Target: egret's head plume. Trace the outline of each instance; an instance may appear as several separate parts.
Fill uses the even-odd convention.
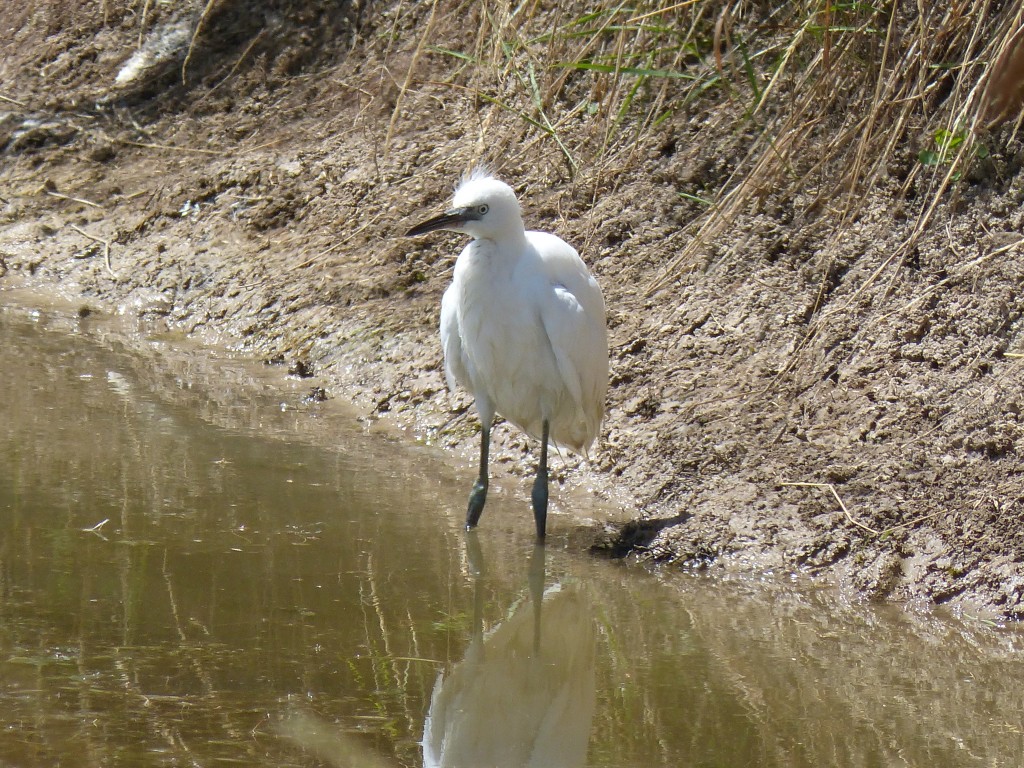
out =
[[[461,186],[471,181],[489,178],[496,178],[496,175],[491,166],[485,163],[481,163],[466,171],[456,185],[456,191]]]

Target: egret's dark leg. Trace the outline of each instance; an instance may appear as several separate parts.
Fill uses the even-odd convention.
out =
[[[538,539],[544,540],[546,532],[546,523],[548,499],[548,489],[547,484],[548,478],[547,461],[549,430],[549,423],[546,419],[543,424],[540,459],[535,480],[532,491],[532,502]]]
[[[481,445],[478,477],[469,496],[466,524],[467,529],[474,528],[477,524],[484,508],[488,487],[488,464],[489,442],[491,427],[491,422],[482,425],[481,436]]]

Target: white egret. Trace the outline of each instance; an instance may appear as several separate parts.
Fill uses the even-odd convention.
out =
[[[599,287],[575,249],[554,234],[525,230],[518,201],[511,187],[486,173],[477,170],[457,186],[451,209],[408,230],[408,237],[443,229],[468,234],[473,238],[456,259],[453,280],[442,299],[440,328],[448,386],[453,389],[458,382],[473,395],[482,426],[479,475],[469,497],[466,527],[477,525],[487,498],[490,432],[496,412],[541,442],[540,458],[531,496],[538,538],[545,537],[548,496],[547,448],[549,442],[585,454],[596,438],[601,425],[608,382],[608,348],[604,301]]]

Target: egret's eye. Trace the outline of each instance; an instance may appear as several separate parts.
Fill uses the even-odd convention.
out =
[[[480,204],[477,208],[478,213],[482,216],[487,214],[489,210],[489,206],[485,204]]]

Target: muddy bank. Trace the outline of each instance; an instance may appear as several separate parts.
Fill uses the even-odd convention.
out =
[[[472,461],[477,426],[467,399],[444,391],[436,311],[460,242],[453,234],[422,243],[397,237],[412,221],[443,206],[459,174],[485,161],[522,193],[527,225],[555,231],[577,246],[606,291],[612,349],[612,386],[600,453],[589,467],[569,457],[555,474],[559,482],[620,503],[629,525],[594,537],[611,550],[685,567],[817,574],[868,597],[985,608],[1012,619],[1024,612],[1022,321],[1021,147],[1009,124],[984,134],[985,159],[957,176],[929,121],[984,71],[983,51],[970,50],[960,78],[857,153],[855,138],[869,128],[839,105],[795,129],[785,109],[802,99],[815,57],[777,77],[778,59],[750,62],[758,82],[722,84],[727,68],[716,63],[711,2],[677,12],[671,28],[698,30],[670,63],[708,85],[688,101],[674,78],[637,74],[624,86],[594,52],[615,52],[618,39],[599,26],[583,39],[574,6],[535,8],[528,17],[481,16],[455,5],[347,4],[329,13],[310,3],[141,4],[32,2],[2,35],[5,57],[0,69],[0,285],[44,286],[95,310],[139,316],[329,381],[327,393]],[[521,434],[495,430],[495,471],[529,475],[534,453]],[[731,20],[733,38],[771,33],[793,41],[792,31],[751,18]],[[768,136],[784,162],[771,178],[756,152]],[[879,36],[866,33],[848,51],[883,61]],[[850,191],[840,183],[858,159],[873,172]],[[900,24],[928,23],[896,3]],[[970,30],[968,19],[948,41],[950,52]],[[869,93],[878,76],[868,72],[856,87]],[[1009,9],[992,22],[1000,29],[1015,22]],[[635,22],[648,43],[660,32]]]

